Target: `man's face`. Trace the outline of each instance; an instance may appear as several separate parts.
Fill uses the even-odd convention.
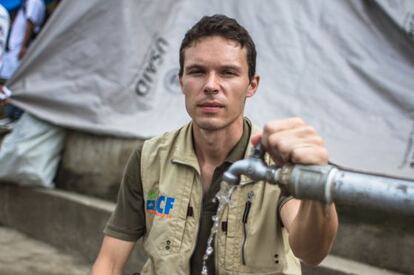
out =
[[[243,118],[243,112],[246,97],[253,96],[258,86],[259,78],[256,74],[250,82],[248,75],[248,66],[246,54],[246,49],[241,47],[238,42],[226,39],[219,36],[212,36],[203,38],[195,43],[184,51],[184,55],[183,74],[180,78],[180,82],[185,98],[186,108],[193,121],[194,126],[206,130],[219,130],[241,122]]]

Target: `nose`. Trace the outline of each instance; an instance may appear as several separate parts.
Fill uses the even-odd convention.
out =
[[[204,87],[204,92],[208,94],[217,94],[219,91],[219,84],[217,75],[213,72],[208,74]]]

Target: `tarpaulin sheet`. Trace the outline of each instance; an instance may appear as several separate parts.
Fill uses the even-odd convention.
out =
[[[33,45],[14,77],[6,84],[13,93],[13,102],[38,117],[60,126],[109,135],[147,138],[178,127],[189,120],[177,79],[179,46],[186,30],[203,16],[219,13],[234,17],[249,30],[256,44],[258,53],[257,71],[262,77],[257,95],[247,100],[246,115],[261,126],[269,119],[299,116],[316,128],[326,141],[333,162],[347,168],[405,178],[414,178],[414,1],[395,1],[291,0],[287,1],[213,0],[209,1],[179,0],[148,1],[142,0],[68,0],[62,2]]]

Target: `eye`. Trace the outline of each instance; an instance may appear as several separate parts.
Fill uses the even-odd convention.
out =
[[[223,76],[227,77],[231,77],[239,75],[236,73],[238,72],[236,72],[233,70],[224,70],[222,73]]]
[[[203,72],[200,70],[192,70],[194,71],[191,71],[188,73],[193,75],[196,74],[200,74]]]
[[[188,72],[185,72],[189,75],[195,76],[202,75],[204,72],[205,71],[199,68],[192,68],[186,71]]]

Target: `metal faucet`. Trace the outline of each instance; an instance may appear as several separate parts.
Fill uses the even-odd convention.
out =
[[[229,183],[234,185],[238,185],[240,181],[240,177],[242,174],[247,176],[253,180],[265,180],[271,183],[275,184],[278,182],[279,174],[279,169],[268,167],[264,161],[265,152],[262,145],[259,143],[253,147],[250,157],[242,160],[237,161],[231,165],[228,169],[223,175],[223,180]]]

